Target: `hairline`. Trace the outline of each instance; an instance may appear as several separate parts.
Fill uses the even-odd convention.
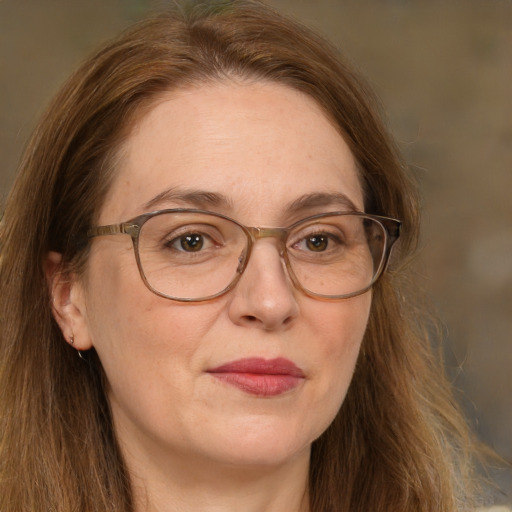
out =
[[[177,97],[181,94],[205,88],[225,85],[246,86],[257,84],[275,85],[295,92],[312,100],[319,111],[347,144],[347,137],[342,128],[337,122],[332,112],[322,105],[315,96],[299,88],[294,86],[285,79],[257,76],[256,72],[249,71],[245,74],[225,72],[217,76],[191,77],[175,84],[164,90],[158,91],[143,98],[139,104],[135,105],[125,124],[114,137],[116,141],[110,154],[105,155],[103,166],[109,167],[106,173],[106,188],[105,195],[94,213],[92,220],[93,225],[96,224],[118,173],[129,149],[130,139],[143,119],[161,104]],[[349,146],[350,153],[354,159],[356,174],[363,198],[364,211],[366,211],[367,192],[365,185],[362,166]]]

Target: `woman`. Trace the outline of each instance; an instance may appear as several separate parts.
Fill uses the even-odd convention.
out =
[[[66,83],[49,108],[29,144],[1,225],[1,405],[0,510],[231,511],[452,511],[472,508],[471,441],[437,361],[430,352],[427,329],[407,287],[407,267],[418,236],[418,203],[414,185],[379,117],[375,100],[362,81],[323,39],[256,2],[216,2],[182,14],[171,12],[141,22],[86,62]]]

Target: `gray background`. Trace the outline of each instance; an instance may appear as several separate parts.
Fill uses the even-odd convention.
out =
[[[423,288],[435,305],[444,324],[447,370],[457,388],[461,390],[461,401],[480,438],[496,449],[499,454],[512,463],[512,6],[512,1],[486,0],[448,1],[394,0],[272,0],[273,4],[322,32],[338,45],[369,79],[383,101],[393,130],[422,187],[424,223],[423,248],[416,264]],[[74,67],[100,43],[160,2],[149,0],[0,0],[0,205],[8,193],[22,148],[45,104]],[[510,493],[512,480],[510,471],[498,471],[495,477]]]

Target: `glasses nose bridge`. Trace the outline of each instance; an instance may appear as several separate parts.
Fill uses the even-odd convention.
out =
[[[248,227],[247,229],[249,233],[253,243],[260,239],[267,238],[275,238],[279,241],[280,253],[282,255],[284,251],[285,243],[289,230],[286,228],[278,228],[256,227]]]

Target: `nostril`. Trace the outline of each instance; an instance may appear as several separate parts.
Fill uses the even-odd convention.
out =
[[[289,316],[283,321],[283,325],[287,325],[291,322],[292,322],[294,317],[291,315]]]

